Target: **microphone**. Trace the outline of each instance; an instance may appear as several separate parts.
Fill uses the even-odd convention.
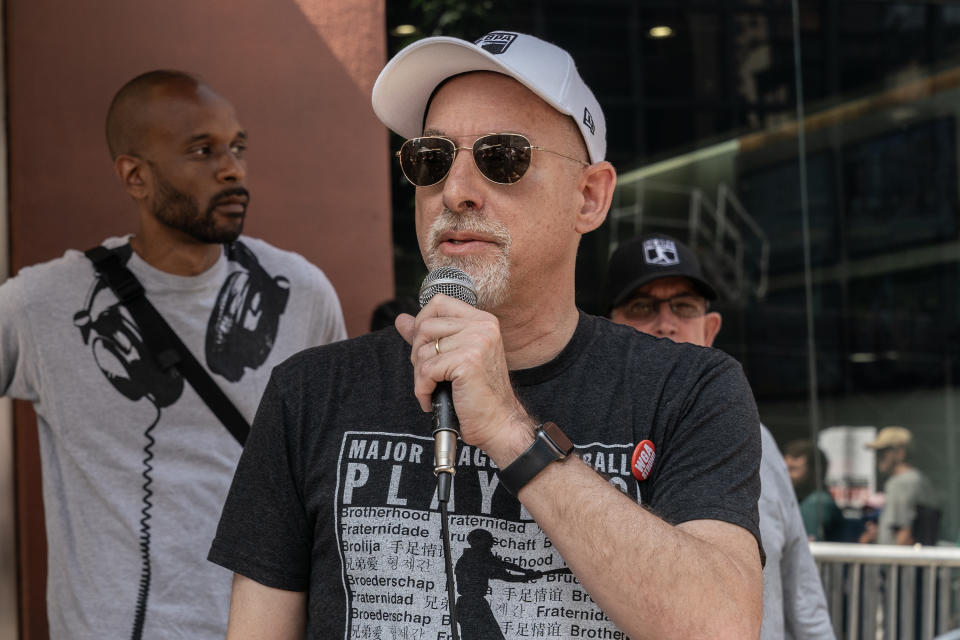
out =
[[[455,413],[452,398],[452,387],[450,381],[439,381],[432,395],[433,419],[433,435],[435,439],[435,465],[434,472],[438,482],[437,488],[438,500],[444,504],[448,501],[454,470],[457,440],[459,433],[459,422]],[[424,280],[419,293],[419,300],[421,309],[438,293],[463,301],[472,306],[476,306],[477,300],[475,285],[471,277],[460,269],[453,267],[440,267],[431,271]]]

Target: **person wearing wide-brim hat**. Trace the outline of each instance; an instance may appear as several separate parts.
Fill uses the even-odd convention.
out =
[[[889,426],[881,429],[874,440],[866,444],[866,448],[876,451],[878,472],[888,476],[884,484],[885,501],[876,526],[868,528],[860,538],[860,542],[876,542],[882,544],[911,545],[917,542],[933,543],[938,532],[936,531],[939,512],[936,494],[928,478],[910,463],[909,451],[913,438],[909,430],[900,426]],[[917,529],[922,528],[929,531],[922,534]]]

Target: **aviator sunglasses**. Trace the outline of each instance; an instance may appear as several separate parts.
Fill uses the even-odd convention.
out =
[[[428,187],[441,182],[448,174],[459,150],[470,150],[479,171],[485,178],[496,184],[514,184],[522,178],[529,168],[533,150],[544,151],[587,166],[587,162],[537,146],[533,146],[524,135],[509,133],[492,133],[478,137],[471,147],[459,147],[450,139],[439,136],[418,137],[407,140],[396,153],[405,177],[416,187]]]

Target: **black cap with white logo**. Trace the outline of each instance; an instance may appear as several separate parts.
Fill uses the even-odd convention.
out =
[[[666,234],[648,234],[621,243],[611,256],[608,267],[608,310],[627,302],[637,289],[647,283],[657,279],[668,277],[683,277],[689,279],[700,294],[709,300],[715,300],[717,295],[714,289],[703,275],[699,261],[693,251],[686,245]]]

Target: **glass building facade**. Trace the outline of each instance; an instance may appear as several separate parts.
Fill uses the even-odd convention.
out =
[[[387,2],[388,29],[411,23],[419,29],[414,35],[388,35],[391,52],[422,35],[453,35],[472,39],[497,28],[532,33],[570,50],[606,112],[610,159],[620,174],[613,206],[604,227],[583,239],[578,267],[578,304],[588,312],[606,314],[602,288],[608,256],[622,240],[651,231],[666,231],[696,249],[722,295],[723,327],[715,345],[738,359],[751,381],[762,419],[782,445],[804,438],[819,442],[829,461],[825,483],[848,517],[848,540],[882,504],[882,478],[865,444],[883,426],[900,425],[914,433],[913,463],[933,481],[942,509],[938,539],[955,545],[960,534],[960,393],[960,208],[958,204],[958,112],[960,108],[960,2],[655,0],[437,2]],[[395,172],[395,235],[398,294],[415,292],[424,273],[410,223],[412,192]]]

